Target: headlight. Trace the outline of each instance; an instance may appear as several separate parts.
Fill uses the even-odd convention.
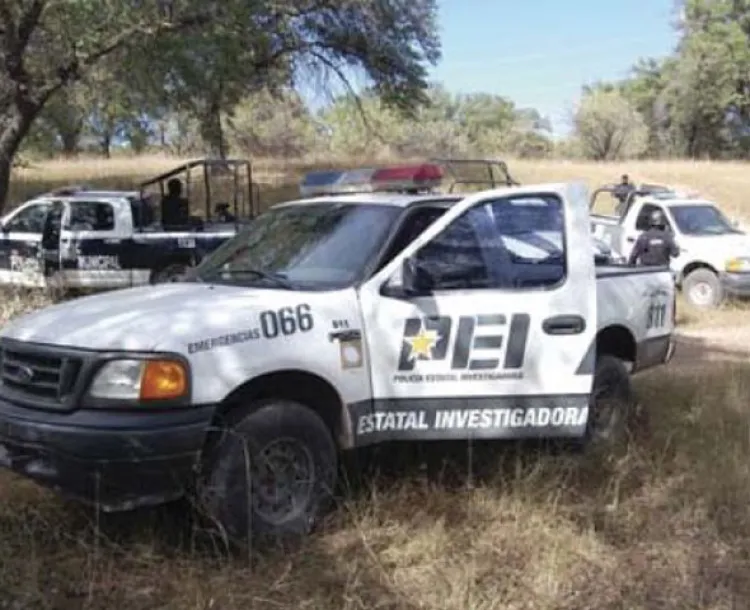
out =
[[[140,360],[130,359],[121,359],[108,362],[99,370],[90,387],[88,393],[91,397],[111,400],[144,401],[177,399],[186,396],[188,389],[188,373],[184,364],[180,361],[167,359]]]
[[[750,258],[742,257],[737,257],[731,259],[726,262],[725,267],[725,271],[737,273],[738,272],[750,272]]]

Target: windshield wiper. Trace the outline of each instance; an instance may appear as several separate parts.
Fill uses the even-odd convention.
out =
[[[221,274],[238,275],[250,275],[273,282],[280,287],[289,290],[295,290],[294,286],[280,273],[269,273],[260,269],[248,268],[237,268],[239,269],[225,270],[217,270],[207,276],[208,277],[214,277]]]

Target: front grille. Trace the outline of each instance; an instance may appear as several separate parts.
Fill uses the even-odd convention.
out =
[[[0,386],[5,394],[11,394],[18,399],[42,402],[38,405],[56,408],[64,408],[66,400],[72,393],[84,362],[80,357],[64,354],[45,346],[36,346],[32,344],[3,342],[0,346]]]

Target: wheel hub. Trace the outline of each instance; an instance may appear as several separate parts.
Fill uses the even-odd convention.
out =
[[[690,300],[697,305],[704,306],[709,305],[713,299],[713,291],[711,286],[706,282],[699,282],[692,286],[690,290]]]
[[[310,451],[299,442],[293,439],[278,439],[269,444],[259,453],[251,466],[252,480],[252,501],[254,511],[265,520],[275,524],[288,520],[296,514],[305,510],[311,496],[314,483],[314,463]]]

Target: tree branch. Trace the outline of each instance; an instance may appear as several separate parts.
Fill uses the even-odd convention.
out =
[[[348,79],[339,66],[321,53],[313,49],[308,49],[307,52],[332,71],[339,79],[352,97],[358,111],[366,129],[376,135],[381,141],[385,141],[381,133],[370,124],[367,114],[360,97],[356,92]]]
[[[79,80],[86,69],[91,67],[104,57],[125,46],[133,37],[140,36],[154,37],[164,33],[182,31],[205,24],[209,18],[207,14],[196,14],[174,22],[163,22],[154,26],[148,26],[142,23],[122,31],[111,39],[109,43],[100,48],[81,56],[76,56],[71,60],[57,69],[57,77],[45,86],[41,87],[37,95],[40,101],[46,100],[58,90],[71,82]]]
[[[21,17],[17,31],[17,51],[21,53],[24,52],[35,29],[39,23],[48,0],[34,0],[29,8]]]

